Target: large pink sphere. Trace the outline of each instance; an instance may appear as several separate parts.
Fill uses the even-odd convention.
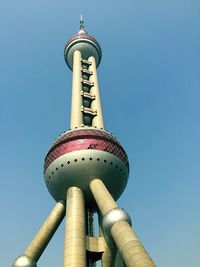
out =
[[[65,199],[67,190],[69,187],[74,186],[81,188],[84,192],[87,205],[92,206],[93,200],[89,187],[89,185],[92,180],[97,178],[102,180],[110,192],[113,196],[115,200],[119,198],[126,186],[129,172],[129,165],[127,155],[123,148],[113,135],[106,131],[90,127],[86,127],[68,131],[58,137],[51,147],[45,159],[44,171],[45,181],[48,189],[53,198],[57,201]]]

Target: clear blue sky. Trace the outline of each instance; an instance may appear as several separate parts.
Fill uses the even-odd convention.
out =
[[[183,0],[87,1],[55,1],[49,0],[19,1],[3,0],[0,4],[0,81],[1,103],[0,107],[1,127],[1,158],[0,201],[1,214],[0,225],[0,266],[9,267],[16,256],[22,253],[54,205],[54,201],[46,189],[43,177],[43,163],[44,157],[52,141],[69,126],[71,90],[71,73],[65,64],[63,57],[63,49],[66,41],[78,30],[79,16],[83,13],[87,30],[100,42],[103,52],[103,57],[99,70],[99,78],[106,128],[115,134],[124,146],[129,156],[131,170],[128,187],[119,201],[120,206],[126,209],[132,217],[134,229],[159,267],[199,267],[200,229],[200,120],[200,49],[200,2],[196,0]],[[63,266],[63,223],[38,263],[38,267],[48,267]]]

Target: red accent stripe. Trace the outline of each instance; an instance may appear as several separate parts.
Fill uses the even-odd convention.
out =
[[[91,149],[105,151],[110,153],[113,154],[121,159],[127,166],[128,168],[128,159],[126,154],[122,147],[119,146],[116,142],[116,140],[114,144],[111,140],[99,139],[98,140],[98,136],[95,138],[84,138],[72,140],[68,140],[67,142],[63,142],[64,138],[60,138],[61,143],[56,142],[56,144],[50,151],[45,159],[44,173],[48,167],[54,160],[63,155],[71,152],[76,151],[87,149]]]

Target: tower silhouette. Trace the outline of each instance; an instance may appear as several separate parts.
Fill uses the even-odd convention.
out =
[[[155,265],[137,237],[131,227],[131,220],[127,212],[117,206],[116,201],[124,191],[127,183],[129,172],[129,164],[126,152],[113,134],[104,129],[102,109],[97,76],[97,68],[101,61],[102,52],[99,43],[85,31],[82,15],[79,32],[67,42],[64,51],[65,62],[72,71],[72,96],[70,129],[59,136],[50,148],[45,158],[44,169],[45,182],[49,192],[56,201],[55,206],[22,256],[18,257],[13,264],[13,267],[36,267],[38,261],[44,250],[66,214],[64,249],[64,267],[95,267],[96,261],[101,260],[103,267],[151,267]],[[94,236],[94,213],[98,213],[99,225],[99,236]]]

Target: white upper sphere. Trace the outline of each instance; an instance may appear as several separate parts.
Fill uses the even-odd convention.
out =
[[[65,60],[70,69],[72,69],[73,63],[73,55],[76,50],[78,50],[81,52],[82,56],[84,59],[88,59],[90,56],[94,56],[96,61],[97,66],[97,68],[100,63],[102,55],[101,47],[100,46],[96,39],[92,37],[84,31],[81,32],[71,38],[67,43],[64,50],[64,54]]]

